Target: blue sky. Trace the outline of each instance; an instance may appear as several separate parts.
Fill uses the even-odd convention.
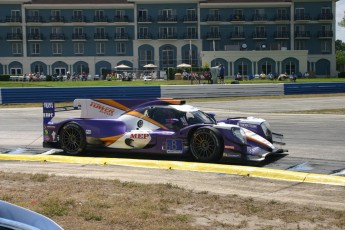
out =
[[[345,0],[339,0],[336,4],[336,40],[342,40],[342,42],[345,42],[345,27],[342,27],[338,26],[338,22],[342,20],[344,16],[345,6]]]

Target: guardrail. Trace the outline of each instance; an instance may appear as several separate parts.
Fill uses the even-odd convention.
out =
[[[318,94],[345,93],[345,83],[283,83],[279,84],[228,84],[224,85],[220,84],[181,85],[151,86],[141,86],[101,87],[67,87],[35,88],[0,88],[0,104],[21,103],[31,103],[47,101],[61,102],[66,101],[72,101],[76,98],[157,98],[161,97],[182,98],[195,98],[218,97],[258,96],[274,96],[300,94]]]

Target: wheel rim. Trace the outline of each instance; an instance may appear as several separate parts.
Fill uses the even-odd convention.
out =
[[[195,156],[202,159],[206,159],[211,157],[214,156],[214,152],[216,151],[217,144],[216,146],[216,141],[212,135],[210,133],[206,132],[200,132],[195,134],[191,144],[192,151]]]
[[[79,149],[82,148],[83,136],[80,130],[76,128],[70,127],[68,127],[63,131],[61,139],[62,145],[63,145],[65,150],[69,152],[78,152]]]

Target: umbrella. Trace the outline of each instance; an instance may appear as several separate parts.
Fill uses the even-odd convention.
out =
[[[157,66],[153,64],[147,64],[142,67],[146,68],[156,68]]]
[[[192,66],[189,64],[183,63],[176,66],[179,68],[189,68]]]
[[[121,64],[115,67],[116,68],[132,68],[128,66],[123,64]]]

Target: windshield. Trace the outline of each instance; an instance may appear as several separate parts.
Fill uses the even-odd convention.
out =
[[[201,123],[206,124],[214,124],[216,123],[213,117],[199,110],[196,111],[188,112],[185,113],[186,120],[188,124],[189,125]]]

